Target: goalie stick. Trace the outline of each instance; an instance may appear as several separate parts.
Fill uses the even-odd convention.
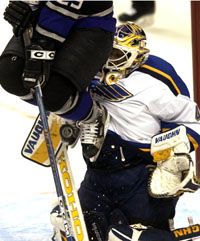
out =
[[[87,241],[88,239],[87,232],[80,203],[78,195],[76,189],[70,163],[67,152],[67,148],[66,144],[62,143],[59,130],[63,123],[63,119],[56,115],[52,113],[48,113],[47,116],[48,124],[53,145],[54,149],[54,154],[56,158],[56,164],[59,171],[59,175],[64,193],[67,205],[69,209],[70,219],[76,237],[75,240],[82,241]],[[22,154],[25,158],[45,167],[50,167],[50,164],[48,156],[47,149],[45,145],[45,140],[43,132],[43,127],[41,121],[40,115],[38,115],[28,136],[23,146],[22,150]]]
[[[200,225],[198,224],[193,224],[195,225],[191,225],[187,227],[179,228],[176,229],[172,231],[174,235],[177,240],[178,241],[200,241]]]
[[[61,214],[63,219],[64,226],[66,239],[69,241],[87,241],[88,239],[86,228],[84,225],[83,216],[81,216],[81,212],[80,203],[76,203],[78,199],[77,193],[75,192],[73,184],[72,173],[69,165],[67,165],[66,156],[67,158],[67,145],[62,144],[56,156],[54,150],[52,141],[48,124],[47,113],[44,107],[41,88],[39,81],[35,87],[34,87],[37,104],[38,105],[46,145],[49,159],[54,180],[57,195]],[[30,30],[28,29],[24,32],[23,36],[25,47],[29,47],[31,42],[30,37]],[[43,72],[41,78],[45,78],[45,74]],[[61,180],[59,179],[61,175]],[[68,174],[71,173],[71,176]]]
[[[188,220],[189,226],[182,227],[180,228],[176,228],[175,230],[174,226],[171,231],[172,231],[174,235],[176,240],[179,241],[200,241],[200,224],[196,223],[194,223],[193,218],[191,216],[187,218],[189,219]]]

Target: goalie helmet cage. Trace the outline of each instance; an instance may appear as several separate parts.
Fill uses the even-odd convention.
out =
[[[200,70],[199,72],[200,66],[200,44],[199,46],[200,40],[200,1],[191,1],[191,17],[192,45],[192,49],[193,69],[193,79],[194,99],[198,105],[199,107],[200,105]],[[200,178],[200,147],[199,147],[196,152],[196,173],[198,178]]]

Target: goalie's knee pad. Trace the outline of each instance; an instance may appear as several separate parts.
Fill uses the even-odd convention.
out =
[[[109,231],[108,234],[108,241],[158,241],[156,240],[163,241],[176,241],[176,240],[173,234],[170,232],[163,230],[156,229],[152,228],[148,228],[143,226],[141,227],[134,227],[123,225],[114,225],[116,226],[111,226]]]

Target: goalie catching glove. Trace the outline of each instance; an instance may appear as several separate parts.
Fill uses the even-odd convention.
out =
[[[148,187],[150,195],[156,198],[166,198],[175,197],[185,192],[195,192],[200,186],[195,181],[195,177],[194,164],[191,157],[189,153],[190,148],[190,144],[186,132],[186,128],[183,126],[179,126],[179,127],[163,133],[157,135],[152,138],[151,149],[151,153],[153,157],[155,162],[157,163],[157,167],[153,171],[150,178]]]

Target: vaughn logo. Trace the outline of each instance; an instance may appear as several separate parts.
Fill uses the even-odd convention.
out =
[[[31,54],[30,55],[31,59],[47,60],[53,60],[55,55],[55,51],[38,50],[37,50],[31,50]]]
[[[28,139],[28,141],[25,146],[24,151],[24,152],[29,154],[33,154],[34,151],[39,139],[40,139],[40,137],[43,132],[43,127],[42,122],[39,117],[36,125],[34,125],[34,129],[32,130]]]
[[[155,138],[155,142],[156,144],[160,142],[164,141],[168,139],[170,139],[180,134],[180,128],[178,129],[176,129],[172,131],[168,132],[167,131],[164,135],[164,133],[161,135]]]

